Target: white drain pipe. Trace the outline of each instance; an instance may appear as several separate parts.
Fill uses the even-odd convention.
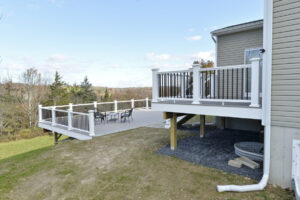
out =
[[[235,192],[245,192],[263,190],[266,186],[269,178],[270,160],[270,125],[268,125],[265,127],[264,146],[264,172],[263,176],[261,180],[258,184],[246,185],[240,186],[242,185],[218,185],[217,188],[218,192],[232,191]]]

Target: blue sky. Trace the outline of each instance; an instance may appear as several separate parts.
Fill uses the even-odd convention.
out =
[[[206,59],[214,59],[214,44],[209,34],[212,30],[253,20],[262,19],[263,15],[263,0],[257,0],[142,0],[1,0],[0,5],[0,12],[2,16],[0,23],[0,77],[3,81],[8,75],[17,80],[21,72],[31,67],[36,67],[50,82],[54,73],[57,69],[66,81],[71,84],[81,82],[86,74],[93,85],[113,87],[126,87],[151,86],[151,68],[159,68],[163,70],[189,68],[193,60]]]

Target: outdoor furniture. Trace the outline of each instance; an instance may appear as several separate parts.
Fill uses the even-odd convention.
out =
[[[105,121],[106,116],[107,118],[106,112],[103,113],[99,112],[95,112],[94,117],[95,117],[95,121],[99,121],[100,119],[100,123],[101,122]]]
[[[121,114],[121,122],[122,120],[126,121],[127,118],[129,120],[130,117],[133,121],[132,112],[133,114],[133,108],[129,109],[131,110],[126,110],[122,113]]]
[[[107,120],[110,121],[115,121],[116,122],[118,120],[120,115],[119,112],[109,112],[107,116]]]

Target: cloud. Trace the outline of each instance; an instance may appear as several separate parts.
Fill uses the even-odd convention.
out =
[[[215,58],[215,52],[213,51],[202,51],[204,52],[200,52],[190,55],[190,59],[193,60],[200,60],[202,59],[207,61],[208,60],[213,60],[214,62]]]
[[[153,61],[162,61],[169,60],[171,56],[168,54],[160,54],[156,55],[153,53],[147,53],[146,55],[146,59]]]
[[[202,38],[202,36],[200,35],[195,35],[197,36],[186,37],[185,39],[189,41],[195,41],[203,39]]]
[[[58,63],[65,62],[69,59],[68,58],[66,55],[62,54],[54,54],[50,56],[47,60],[49,62],[54,63]]]

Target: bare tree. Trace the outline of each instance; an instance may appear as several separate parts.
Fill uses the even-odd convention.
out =
[[[36,119],[38,118],[37,113],[38,105],[44,97],[47,89],[47,87],[44,83],[42,79],[41,75],[35,68],[31,68],[27,70],[21,75],[21,83],[20,88],[18,92],[18,100],[22,108],[26,115],[28,120],[29,126],[30,127],[36,126],[38,120]]]

